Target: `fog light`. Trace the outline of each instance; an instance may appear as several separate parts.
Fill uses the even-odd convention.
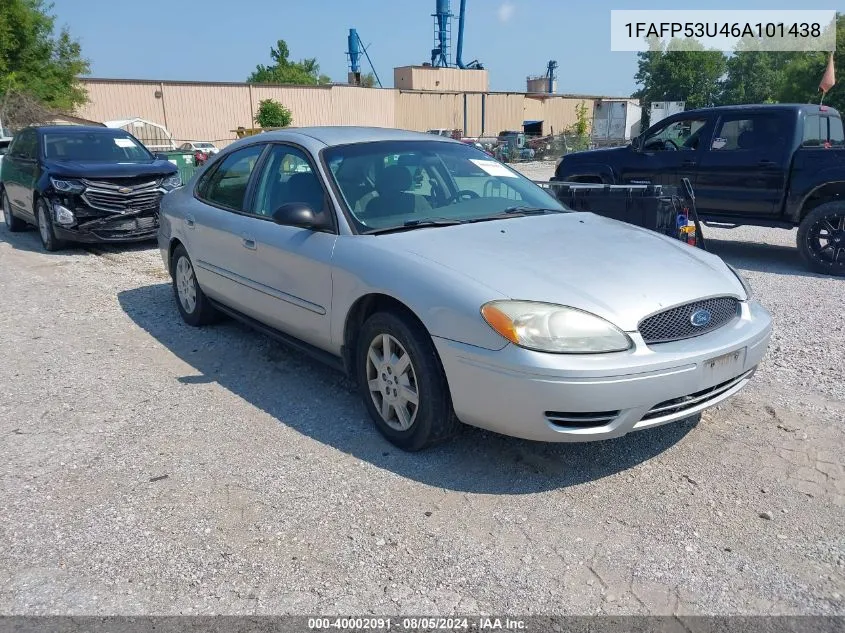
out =
[[[75,221],[75,217],[72,211],[65,207],[57,203],[54,206],[54,213],[56,221],[60,224],[65,225],[72,225]]]

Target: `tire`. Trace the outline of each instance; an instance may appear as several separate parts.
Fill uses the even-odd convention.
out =
[[[219,312],[215,309],[198,284],[190,258],[183,246],[179,245],[175,249],[171,259],[172,285],[178,309],[182,318],[187,324],[196,327],[210,324],[218,320]]]
[[[6,193],[5,190],[0,190],[0,205],[2,205],[4,220],[6,228],[9,232],[20,232],[26,229],[26,222],[12,214],[11,205]]]
[[[362,327],[358,339],[355,364],[357,382],[366,408],[378,429],[386,439],[399,448],[411,452],[418,451],[449,439],[457,432],[460,424],[454,413],[446,377],[430,336],[418,323],[389,312],[380,312],[369,317]],[[389,343],[391,361],[384,362],[384,341]]]
[[[36,214],[37,226],[42,245],[47,252],[54,252],[63,248],[64,242],[59,239],[55,236],[53,221],[46,202],[40,197],[36,203]]]
[[[800,224],[797,236],[797,247],[802,257],[809,268],[818,273],[835,276],[845,276],[845,201],[831,201],[823,204],[810,211]]]

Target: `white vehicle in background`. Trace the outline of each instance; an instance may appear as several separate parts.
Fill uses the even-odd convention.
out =
[[[209,142],[190,141],[182,144],[179,148],[180,151],[187,151],[194,152],[199,151],[210,156],[216,154],[220,151],[213,143]]]

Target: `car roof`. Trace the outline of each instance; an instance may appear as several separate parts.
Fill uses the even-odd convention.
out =
[[[838,116],[839,112],[834,108],[822,105],[814,104],[749,104],[718,106],[688,110],[678,114],[688,115],[689,114],[706,114],[710,112],[751,111],[797,111],[818,113],[819,112],[825,112]]]
[[[90,132],[116,135],[117,134],[129,134],[126,131],[119,128],[112,128],[97,126],[71,125],[42,125],[40,126],[32,126],[32,128],[39,132]]]
[[[299,137],[307,137],[314,139],[327,146],[331,146],[379,141],[407,141],[420,140],[430,142],[458,142],[453,140],[424,133],[390,128],[353,126],[322,126],[316,127],[288,128],[281,130],[268,132],[248,138],[266,140],[295,140]]]

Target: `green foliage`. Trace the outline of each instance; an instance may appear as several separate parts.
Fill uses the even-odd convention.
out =
[[[748,103],[818,103],[821,96],[818,87],[827,63],[828,52],[783,52],[761,51],[759,42],[750,37],[740,43],[736,52],[729,56],[717,51],[672,51],[673,43],[664,49],[653,43],[650,51],[639,54],[638,71],[634,78],[641,87],[633,96],[641,99],[645,115],[651,102],[668,100],[685,101],[688,109],[713,105],[728,105]],[[837,14],[834,62],[839,81],[825,96],[824,103],[845,113],[845,14]]]
[[[273,63],[267,66],[258,64],[256,69],[247,79],[247,83],[266,84],[312,85],[330,84],[332,80],[327,76],[320,73],[320,67],[315,58],[309,58],[294,62],[288,59],[290,52],[285,40],[278,40],[275,48],[271,48],[271,56]]]
[[[720,80],[725,73],[727,62],[726,56],[720,51],[707,50],[697,41],[684,42],[690,50],[678,50],[681,42],[672,41],[665,47],[653,42],[649,51],[638,54],[638,71],[635,76],[635,81],[643,87],[634,94],[645,105],[655,101],[685,101],[689,109],[716,105],[720,94]]]
[[[283,105],[271,99],[260,100],[258,111],[255,116],[255,121],[263,128],[286,127],[292,123],[293,117],[291,111]]]
[[[69,112],[87,101],[87,95],[77,78],[89,71],[89,62],[82,57],[79,43],[71,37],[67,29],[55,32],[55,17],[49,13],[51,7],[42,0],[1,0],[0,5],[0,95],[15,94],[25,94],[39,101],[52,110]]]
[[[375,87],[376,81],[375,77],[373,73],[368,73],[361,76],[361,87],[371,88]]]
[[[573,133],[580,138],[586,137],[589,131],[590,124],[588,108],[582,100],[576,107],[576,121],[573,127]]]

